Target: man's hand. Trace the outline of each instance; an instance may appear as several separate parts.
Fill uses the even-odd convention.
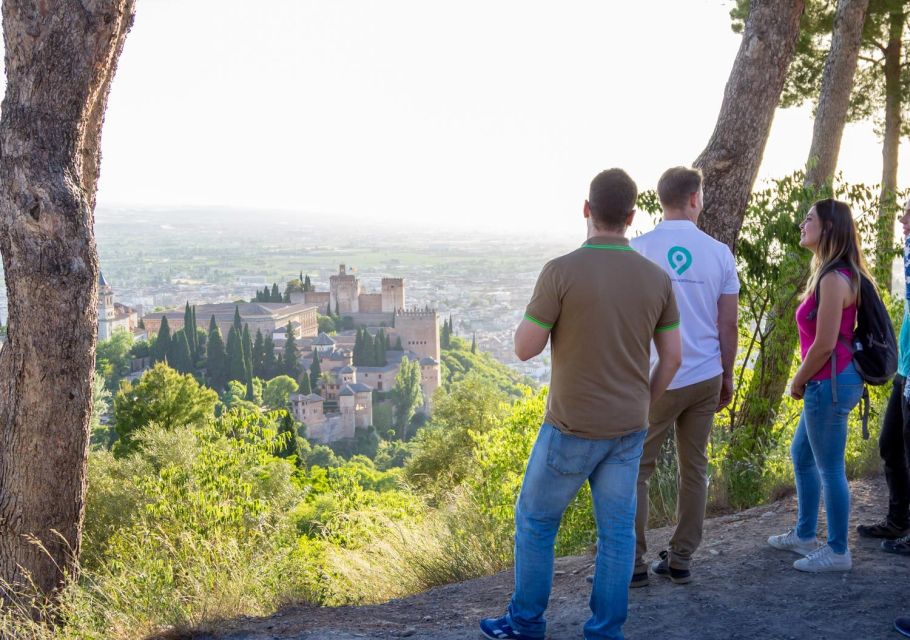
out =
[[[732,400],[733,396],[733,380],[732,375],[730,376],[724,375],[722,379],[722,385],[718,405],[714,413],[718,413],[728,406]]]
[[[798,400],[802,400],[805,394],[806,384],[800,383],[794,380],[790,388],[789,392],[791,397]]]

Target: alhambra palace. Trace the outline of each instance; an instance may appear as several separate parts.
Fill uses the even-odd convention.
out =
[[[212,315],[224,336],[234,321],[235,308],[252,334],[261,331],[264,336],[271,333],[279,358],[286,341],[288,330],[292,331],[299,350],[301,370],[308,371],[316,354],[324,375],[320,387],[310,394],[292,394],[288,407],[296,419],[306,425],[306,438],[324,444],[355,437],[356,430],[373,425],[374,392],[379,397],[392,390],[403,358],[420,363],[423,413],[430,415],[433,392],[440,386],[440,337],[437,311],[429,308],[406,308],[405,281],[401,278],[382,278],[380,293],[364,293],[356,276],[340,264],[338,273],[329,278],[329,291],[292,292],[290,303],[221,303],[196,305],[196,317],[207,326]],[[138,313],[113,301],[113,290],[102,278],[99,299],[99,339],[109,338],[115,330],[129,330],[139,339],[157,333],[165,316],[172,332],[182,329],[184,321],[183,308],[148,314],[142,318],[144,330],[138,328]],[[386,351],[385,366],[355,366],[352,359],[357,330],[363,328],[374,336],[381,328],[389,338],[389,344],[402,347]],[[355,329],[338,332],[334,337],[318,332],[317,313],[331,310],[352,319]]]

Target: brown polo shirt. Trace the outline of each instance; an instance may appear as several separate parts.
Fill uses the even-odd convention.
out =
[[[525,316],[528,320],[551,330],[552,376],[545,420],[564,432],[586,438],[603,439],[620,437],[646,428],[650,403],[649,372],[650,343],[655,332],[679,327],[679,316],[669,277],[662,269],[633,250],[626,238],[592,237],[577,250],[546,263],[540,275]]]

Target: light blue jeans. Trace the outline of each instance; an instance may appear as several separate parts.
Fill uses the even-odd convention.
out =
[[[563,513],[586,481],[590,483],[598,535],[595,576],[590,605],[593,614],[584,627],[585,640],[623,640],[622,628],[627,616],[629,582],[633,571],[635,544],[636,483],[646,430],[613,439],[591,440],[564,434],[546,422],[541,428],[530,457],[516,507],[515,560],[515,590],[507,613],[514,630],[531,637],[544,638],[546,629],[545,613],[552,585],[554,558],[554,543]]]
[[[827,520],[828,544],[836,554],[846,553],[850,497],[845,468],[845,450],[847,437],[848,415],[861,399],[863,388],[862,381],[852,362],[837,377],[837,404],[833,402],[831,380],[810,381],[805,390],[803,411],[791,446],[798,500],[798,519],[796,531],[800,538],[814,538],[817,533],[817,523],[821,494],[823,490]]]

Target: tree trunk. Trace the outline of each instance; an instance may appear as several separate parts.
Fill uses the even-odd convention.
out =
[[[704,174],[704,211],[700,218],[701,229],[734,249],[748,201],[762,158],[775,110],[778,105],[789,65],[794,53],[799,33],[800,20],[804,10],[804,0],[752,0],[746,21],[742,41],[729,78],[715,129],[705,149],[694,163]]]
[[[33,582],[41,597],[53,598],[66,575],[77,575],[86,487],[85,475],[97,322],[98,261],[93,230],[93,217],[100,162],[100,135],[111,82],[134,12],[134,0],[2,0],[7,85],[0,122],[0,244],[9,302],[8,341],[0,353],[0,578],[18,588]]]
[[[856,68],[862,31],[869,0],[839,0],[836,12],[831,47],[825,65],[806,173],[805,185],[812,194],[829,188],[834,176]],[[795,310],[799,302],[799,294],[806,285],[810,254],[804,250],[783,258],[790,264],[782,270],[791,276],[788,281],[783,283],[769,315],[769,337],[756,362],[756,375],[752,378],[741,415],[743,423],[755,429],[769,429],[780,405],[790,373],[796,348],[797,336],[794,326]],[[801,204],[801,214],[808,209],[815,197],[809,195],[809,201]]]
[[[897,177],[900,139],[902,124],[901,104],[902,98],[901,72],[902,38],[906,17],[902,7],[894,6],[889,14],[889,41],[884,51],[885,57],[885,83],[886,89],[885,124],[882,153],[883,159],[879,214],[876,238],[874,273],[878,286],[883,290],[890,290],[894,239],[895,215],[899,209],[897,198]]]

